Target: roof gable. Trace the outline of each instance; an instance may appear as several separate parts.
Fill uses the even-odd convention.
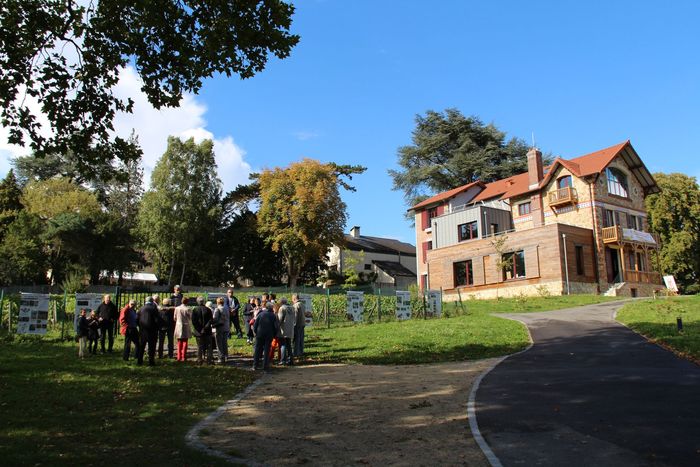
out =
[[[436,203],[450,199],[456,196],[461,193],[466,191],[470,188],[477,186],[484,186],[484,183],[480,181],[476,181],[461,186],[444,192],[439,193],[417,204],[408,210],[410,211],[420,209]]]

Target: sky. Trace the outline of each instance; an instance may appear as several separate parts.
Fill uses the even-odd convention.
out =
[[[415,244],[414,227],[403,217],[408,207],[401,192],[393,191],[388,169],[397,169],[397,149],[410,143],[416,115],[453,108],[495,125],[510,136],[532,141],[544,152],[570,159],[629,139],[648,168],[652,172],[681,172],[700,178],[700,160],[697,151],[700,135],[700,34],[700,1],[486,1],[448,0],[429,2],[414,0],[302,0],[295,3],[292,31],[302,38],[286,60],[272,59],[263,72],[248,80],[219,76],[206,80],[199,95],[186,95],[179,109],[153,110],[139,90],[138,74],[129,67],[123,73],[116,93],[136,99],[135,114],[117,116],[116,133],[127,136],[134,128],[144,149],[144,166],[148,175],[166,147],[167,135],[214,139],[219,175],[227,191],[248,180],[248,173],[274,167],[282,167],[306,157],[326,162],[364,165],[368,170],[351,181],[358,191],[341,193],[348,207],[347,231],[356,224],[364,235],[395,238]],[[27,151],[7,145],[0,127],[0,173],[8,172],[11,157]]]

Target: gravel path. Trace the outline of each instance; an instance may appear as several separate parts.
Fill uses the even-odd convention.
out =
[[[404,465],[419,466],[452,465],[487,466],[487,462],[471,435],[467,414],[467,404],[471,385],[480,373],[492,365],[496,359],[428,365],[390,366],[336,365],[305,366],[274,370],[244,399],[228,407],[222,415],[201,430],[200,439],[206,446],[233,457],[246,459],[250,464],[283,465]]]

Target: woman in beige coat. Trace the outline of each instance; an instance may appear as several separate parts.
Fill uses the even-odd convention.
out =
[[[183,297],[181,305],[175,308],[174,313],[174,319],[175,323],[174,336],[177,340],[177,361],[185,361],[187,352],[188,340],[191,336],[191,311],[187,304],[187,299]]]

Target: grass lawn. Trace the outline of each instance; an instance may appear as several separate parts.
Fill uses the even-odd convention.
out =
[[[626,305],[618,312],[617,319],[639,333],[653,341],[668,347],[700,364],[700,296],[696,295],[635,302]],[[676,317],[681,317],[683,322],[683,333],[677,332]]]
[[[251,372],[223,367],[198,367],[192,362],[181,364],[171,361],[163,362],[154,367],[138,367],[130,361],[127,365],[121,358],[123,337],[119,336],[114,354],[98,355],[81,360],[77,359],[77,344],[48,338],[16,338],[13,342],[0,341],[0,457],[2,465],[225,465],[222,461],[204,455],[185,446],[184,435],[194,424],[253,381],[254,376]]]

